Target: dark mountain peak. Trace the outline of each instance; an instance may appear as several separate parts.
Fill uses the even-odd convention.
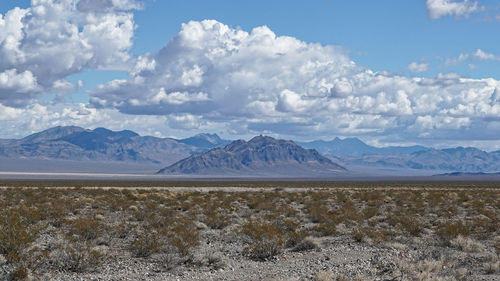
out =
[[[32,142],[36,143],[46,141],[59,139],[72,134],[86,131],[86,129],[80,127],[74,126],[57,126],[28,136],[22,139],[23,142]]]
[[[100,127],[96,128],[93,131],[93,132],[103,134],[109,134],[113,132],[113,131],[110,130],[106,128]]]
[[[279,140],[268,136],[264,136],[260,135],[258,136],[256,136],[249,140],[248,143],[252,145],[264,145],[273,144],[277,144],[281,142],[288,142],[284,140]]]
[[[244,140],[243,140],[239,139],[241,140],[236,140],[230,143],[224,147],[224,150],[230,152],[234,152],[240,150],[248,145],[248,143]]]
[[[59,139],[70,143],[78,146],[86,150],[100,150],[108,148],[109,145],[122,143],[126,142],[130,140],[130,138],[139,136],[138,134],[132,131],[127,130],[121,131],[114,131],[104,128],[97,128],[93,130],[86,130],[67,135]]]
[[[230,174],[245,174],[250,175],[261,174],[287,176],[293,176],[309,174],[316,174],[331,175],[345,170],[344,168],[334,163],[330,160],[320,155],[317,151],[305,149],[291,141],[281,140],[266,136],[257,136],[248,141],[240,140],[232,142],[223,148],[216,148],[201,154],[196,154],[189,157],[159,171],[158,173],[175,174],[209,174],[213,175]]]

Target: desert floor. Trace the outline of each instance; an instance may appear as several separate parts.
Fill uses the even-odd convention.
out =
[[[232,181],[156,182],[4,181],[0,185],[0,280],[500,280],[500,182],[236,182]]]

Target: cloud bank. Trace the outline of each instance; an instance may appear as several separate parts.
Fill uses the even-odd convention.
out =
[[[75,87],[64,78],[87,69],[123,69],[125,63],[130,57],[128,51],[132,45],[132,38],[135,27],[132,14],[127,10],[140,8],[139,4],[130,0],[31,0],[31,8],[25,9],[16,8],[9,11],[4,15],[0,14],[0,103],[16,107],[25,106],[40,94],[58,94],[70,91]]]
[[[184,120],[187,127],[191,128],[200,122],[221,124],[234,134],[271,133],[284,135],[321,136],[344,135],[359,135],[383,137],[400,140],[421,139],[497,139],[492,130],[500,129],[500,104],[497,97],[500,90],[500,82],[493,79],[470,79],[461,77],[456,74],[441,74],[434,78],[410,78],[387,72],[375,72],[357,65],[340,47],[306,43],[295,38],[284,36],[276,36],[268,27],[258,27],[249,32],[232,28],[213,20],[193,21],[183,25],[178,35],[156,54],[139,58],[131,71],[129,80],[116,80],[100,86],[92,92],[91,105],[97,108],[115,109],[125,114],[166,116],[172,120]],[[415,64],[408,67],[415,71],[425,71],[426,65]]]

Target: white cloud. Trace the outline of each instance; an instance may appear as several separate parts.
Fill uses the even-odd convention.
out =
[[[391,138],[401,142],[430,139],[465,141],[471,138],[478,140],[499,139],[494,133],[500,130],[499,80],[491,79],[467,79],[455,74],[440,74],[433,78],[410,78],[387,72],[375,72],[359,66],[339,47],[307,43],[289,36],[277,36],[267,27],[258,27],[248,32],[211,20],[184,24],[179,33],[159,52],[130,59],[128,53],[134,28],[132,15],[125,10],[132,7],[133,1],[90,0],[73,10],[69,0],[34,1],[30,10],[14,9],[0,19],[0,124],[3,136],[16,136],[58,125],[77,125],[89,128],[101,126],[117,129],[131,129],[143,134],[185,135],[197,131],[223,132],[247,136],[260,133],[308,138],[330,137],[336,135],[368,137],[372,139]],[[129,79],[109,81],[91,92],[91,104],[54,104],[26,103],[40,93],[62,93],[81,87],[82,83],[70,84],[65,78],[84,69],[121,67],[129,61]],[[459,56],[454,63],[473,59],[493,60],[496,56],[479,49],[472,53]],[[428,64],[414,62],[407,69],[414,72],[426,71]]]
[[[485,8],[479,6],[477,1],[472,2],[468,0],[461,1],[445,0],[427,0],[426,5],[428,13],[429,18],[434,19],[438,19],[445,16],[453,16],[461,18],[467,18],[470,14],[481,11]]]
[[[185,114],[177,115],[173,114],[168,117],[168,121],[170,128],[177,129],[185,130],[186,129],[196,129],[200,128],[202,120],[201,116],[197,116],[189,114]]]
[[[500,128],[498,96],[499,81],[492,79],[466,79],[454,73],[440,74],[433,78],[410,78],[387,72],[374,72],[356,65],[339,47],[307,43],[291,37],[277,36],[267,27],[258,27],[249,32],[231,28],[219,22],[208,21],[184,23],[180,32],[161,50],[155,55],[148,55],[137,60],[136,66],[131,70],[129,80],[116,80],[100,86],[92,92],[91,102],[95,107],[116,109],[126,114],[167,116],[169,127],[176,129],[185,128],[195,129],[208,124],[242,136],[263,132],[275,134],[311,137],[339,135],[369,135],[375,138],[385,136],[400,140],[453,137],[457,140],[473,135],[478,139],[492,138],[491,128]],[[460,56],[460,60],[484,57],[490,58],[487,53],[477,52]],[[416,63],[409,68],[422,71],[428,66]]]
[[[428,70],[429,69],[429,65],[426,63],[421,63],[413,62],[409,64],[407,68],[409,72],[424,72]]]
[[[458,57],[452,58],[448,58],[444,61],[446,66],[456,65],[461,63],[465,61],[469,61],[473,59],[477,59],[485,61],[487,60],[500,61],[500,56],[497,56],[493,54],[489,53],[486,52],[481,49],[477,49],[475,52],[469,53],[461,53]],[[475,68],[475,64],[469,64],[470,68]]]
[[[445,65],[449,66],[451,65],[455,65],[467,60],[468,58],[469,60],[470,56],[471,55],[462,53],[458,57],[454,58],[447,58],[445,61]]]
[[[483,50],[479,49],[477,49],[473,56],[482,60],[500,60],[500,57],[490,53],[484,52]]]
[[[0,16],[0,73],[12,71],[18,75],[25,75],[27,79],[24,83],[26,87],[10,87],[0,83],[0,102],[9,105],[21,106],[28,103],[37,93],[60,93],[63,89],[70,90],[74,88],[68,85],[66,77],[86,69],[113,69],[124,68],[126,63],[129,59],[128,51],[132,45],[132,39],[134,28],[133,14],[125,10],[139,8],[139,4],[130,0],[33,0],[30,7],[26,9],[15,8]]]

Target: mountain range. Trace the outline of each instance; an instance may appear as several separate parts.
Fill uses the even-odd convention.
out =
[[[128,130],[120,131],[113,131],[103,128],[98,128],[90,130],[74,126],[56,127],[37,133],[33,134],[21,139],[0,140],[0,156],[5,158],[16,159],[22,158],[27,159],[40,159],[90,161],[99,161],[103,162],[110,161],[167,164],[171,164],[192,154],[205,151],[211,148],[219,146],[228,142],[221,139],[216,135],[200,134],[190,138],[178,140],[170,138],[160,138],[148,136],[140,136],[136,133]]]
[[[217,134],[200,134],[185,139],[163,138],[139,135],[130,130],[114,131],[103,128],[91,130],[73,126],[53,128],[30,135],[21,139],[0,139],[0,171],[8,167],[38,167],[42,161],[68,161],[61,164],[72,162],[72,167],[78,167],[79,163],[97,167],[94,163],[114,163],[116,168],[121,163],[137,165],[126,168],[151,166],[151,173],[160,169],[162,174],[222,174],[240,175],[245,173],[258,175],[271,174],[323,174],[331,172],[344,173],[344,168],[357,174],[386,175],[409,175],[413,173],[430,175],[440,173],[458,172],[467,173],[492,173],[500,171],[500,151],[487,152],[473,147],[461,147],[442,149],[437,149],[421,146],[403,146],[377,147],[371,146],[356,138],[336,139],[329,141],[294,142],[259,136],[247,141],[239,140],[233,141],[221,139]]]
[[[408,147],[400,146],[376,147],[368,145],[357,138],[349,138],[341,139],[337,137],[330,141],[317,140],[309,142],[297,142],[297,144],[309,149],[314,149],[323,154],[326,154],[342,156],[348,156],[359,157],[368,154],[380,154],[384,155],[397,154],[410,154],[416,152],[429,150],[429,148],[422,146],[406,146]]]
[[[328,155],[329,158],[346,166],[354,165],[358,166],[392,168],[437,171],[446,171],[474,173],[481,172],[496,172],[500,171],[500,151],[487,152],[471,147],[466,148],[462,147],[442,149],[431,149],[405,154],[367,154],[357,157]]]
[[[319,154],[316,150],[303,148],[291,141],[283,140],[279,140],[269,137],[261,136],[257,136],[248,141],[238,140],[233,142],[222,148],[215,148],[207,152],[199,154],[194,154],[189,157],[159,171],[158,174],[173,174],[180,175],[185,174],[208,175],[214,176],[225,175],[282,176],[332,176],[347,171],[344,167],[334,163],[329,159]]]

